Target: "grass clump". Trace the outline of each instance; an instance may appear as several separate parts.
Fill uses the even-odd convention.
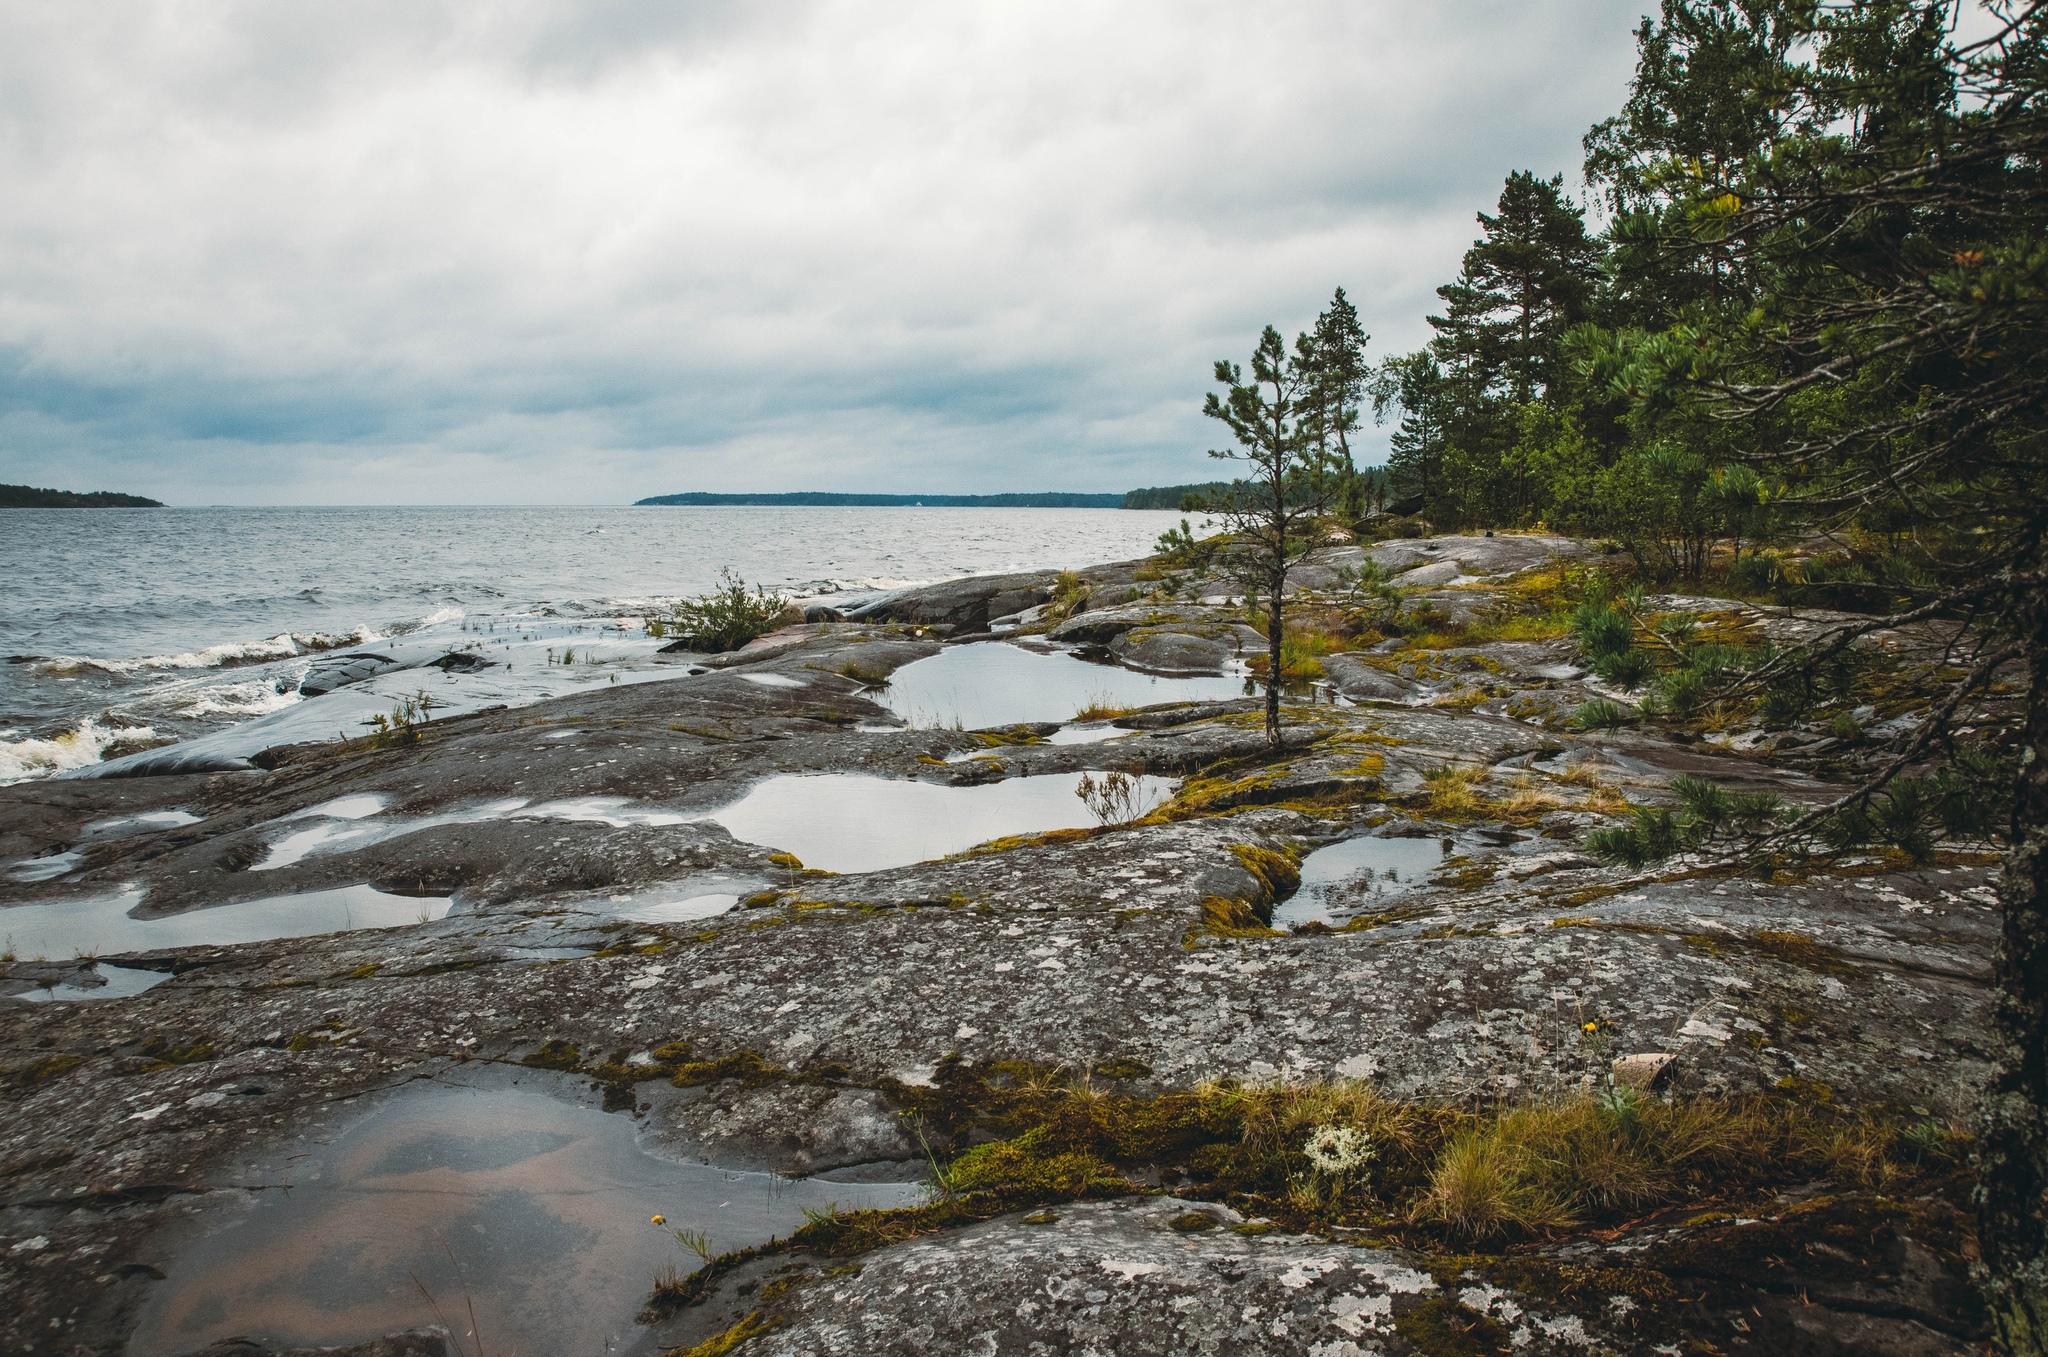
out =
[[[899,1210],[817,1214],[787,1241],[720,1257],[694,1274],[659,1285],[647,1312],[657,1318],[707,1295],[713,1279],[750,1258],[791,1247],[836,1259],[1015,1211],[1031,1222],[1057,1220],[1057,1203],[1145,1192],[1144,1182],[1184,1199],[1224,1202],[1261,1222],[1244,1232],[1368,1229],[1385,1244],[1431,1251],[1502,1248],[1567,1232],[1621,1227],[1651,1212],[1692,1202],[1763,1204],[1787,1184],[1821,1181],[1834,1190],[1939,1191],[1968,1156],[1968,1141],[1943,1123],[1845,1111],[1831,1101],[1767,1096],[1663,1100],[1622,1088],[1483,1109],[1389,1099],[1365,1082],[1340,1081],[1249,1086],[1228,1081],[1152,1095],[1117,1093],[1097,1084],[1088,1066],[1046,1068],[1011,1060],[972,1065],[952,1056],[934,1071],[930,1084],[884,1086],[933,1155],[935,1190],[927,1204]],[[1517,1254],[1494,1262],[1547,1270],[1545,1290],[1630,1295],[1649,1305],[1674,1294],[1671,1278],[1657,1266],[1585,1270]],[[1216,1228],[1193,1211],[1170,1223],[1186,1233]],[[1446,1325],[1469,1334],[1469,1317],[1445,1314]]]
[[[1482,809],[1485,803],[1476,786],[1487,776],[1483,770],[1448,765],[1429,770],[1424,775],[1428,788],[1428,805],[1430,810],[1440,815],[1451,816],[1471,815]]]
[[[750,593],[744,581],[729,569],[721,572],[721,586],[705,594],[676,603],[669,617],[647,619],[647,633],[658,638],[674,634],[685,648],[702,654],[735,650],[790,620],[790,600],[757,585]]]
[[[1629,709],[1608,699],[1595,698],[1579,706],[1575,711],[1570,722],[1572,728],[1579,731],[1610,730],[1620,729],[1630,724],[1634,718]]]

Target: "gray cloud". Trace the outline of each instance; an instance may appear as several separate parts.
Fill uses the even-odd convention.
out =
[[[1213,434],[1196,413],[1211,359],[1241,353],[1264,322],[1299,329],[1340,282],[1360,305],[1381,353],[1421,342],[1425,315],[1509,169],[1574,172],[1585,126],[1617,107],[1631,65],[1634,6],[1595,0],[1291,6],[847,4],[468,3],[36,5],[0,6],[0,481],[130,488],[178,502],[612,502],[675,489],[1113,489],[1206,476]]]

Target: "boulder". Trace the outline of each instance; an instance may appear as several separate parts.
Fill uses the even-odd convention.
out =
[[[1418,540],[1386,543],[1362,552],[1391,574],[1403,577],[1398,581],[1404,585],[1443,582],[1461,575],[1469,577],[1502,577],[1538,566],[1557,556],[1585,557],[1593,551],[1584,543],[1561,537],[1531,534],[1506,536],[1442,536]],[[1442,572],[1443,581],[1411,576],[1419,568],[1447,564],[1455,567],[1455,571]]]
[[[1418,691],[1418,684],[1374,665],[1356,654],[1340,653],[1323,657],[1322,666],[1326,677],[1342,696],[1354,700],[1405,701]]]
[[[299,691],[302,697],[320,696],[342,687],[404,667],[404,661],[389,655],[365,652],[324,655],[312,661],[300,683]]]
[[[1048,596],[1055,577],[1051,571],[969,577],[909,589],[845,613],[849,620],[951,625],[962,633],[986,632],[992,618],[1014,613]]]
[[[1147,602],[1136,602],[1094,609],[1074,616],[1055,626],[1050,633],[1051,640],[1081,644],[1108,644],[1123,632],[1140,627],[1160,629],[1225,629],[1237,620],[1230,612],[1196,605],[1178,605]]]
[[[1118,662],[1132,668],[1163,674],[1224,673],[1237,659],[1239,651],[1229,640],[1182,631],[1151,628],[1136,628],[1116,636],[1110,647],[1110,653]]]

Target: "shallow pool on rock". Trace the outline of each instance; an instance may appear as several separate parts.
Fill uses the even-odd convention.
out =
[[[199,909],[159,918],[131,918],[129,912],[143,902],[142,892],[130,889],[109,896],[0,908],[0,947],[23,959],[54,958],[232,944],[416,924],[444,917],[452,902],[446,897],[417,897],[386,894],[365,884],[337,889],[271,897]]]
[[[921,1184],[794,1180],[663,1160],[640,1149],[632,1120],[528,1086],[487,1089],[419,1083],[329,1135],[317,1131],[238,1174],[238,1181],[291,1187],[217,1197],[159,1237],[153,1259],[166,1275],[146,1301],[129,1352],[135,1357],[185,1353],[230,1336],[304,1347],[356,1343],[404,1328],[446,1323],[460,1351],[527,1357],[651,1350],[646,1333],[632,1319],[659,1274],[699,1266],[670,1231],[702,1232],[715,1253],[758,1244],[803,1226],[808,1210],[889,1208],[923,1200]]]
[[[1341,841],[1312,852],[1302,863],[1300,889],[1274,910],[1273,926],[1283,929],[1311,922],[1340,926],[1357,914],[1377,911],[1422,883],[1443,862],[1451,841],[1437,838],[1364,836]]]
[[[837,872],[877,871],[942,857],[1000,837],[1090,826],[1097,822],[1076,792],[1083,774],[1059,774],[1013,778],[986,784],[958,786],[854,774],[778,775],[755,785],[742,799],[708,816],[740,840],[792,852],[808,867]],[[1137,778],[1140,804],[1149,807],[1170,797],[1174,784],[1167,778]]]
[[[949,646],[939,654],[897,669],[885,691],[873,695],[914,727],[980,729],[1024,723],[1071,721],[1080,710],[1092,706],[1132,708],[1177,701],[1216,702],[1245,696],[1242,677],[1163,677],[1081,660],[1068,653],[1030,650],[1001,641]]]
[[[142,992],[171,978],[170,973],[121,967],[99,962],[86,972],[75,973],[61,981],[53,979],[12,997],[30,1003],[90,1001],[125,998]],[[99,983],[79,983],[89,978]]]

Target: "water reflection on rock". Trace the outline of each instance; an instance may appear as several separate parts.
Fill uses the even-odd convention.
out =
[[[672,1265],[686,1272],[698,1264],[670,1231],[702,1232],[714,1252],[760,1243],[802,1226],[805,1211],[903,1205],[922,1198],[919,1185],[834,1183],[673,1163],[640,1150],[631,1120],[526,1087],[484,1089],[419,1084],[325,1140],[317,1134],[245,1180],[291,1186],[213,1200],[166,1236],[166,1281],[150,1296],[129,1351],[139,1357],[185,1352],[234,1335],[293,1347],[352,1343],[410,1327],[447,1324],[462,1348],[511,1357],[619,1351],[643,1336],[632,1320],[652,1281]]]
[[[1450,841],[1432,837],[1393,837],[1365,836],[1340,841],[1311,853],[1302,863],[1300,890],[1274,910],[1274,926],[1282,929],[1313,922],[1339,926],[1358,914],[1380,909],[1423,882],[1444,860]]]
[[[896,670],[886,690],[875,695],[912,726],[975,729],[1025,723],[1070,721],[1086,707],[1131,708],[1176,701],[1209,702],[1244,696],[1244,681],[1236,676],[1170,677],[1147,674],[1112,665],[1090,663],[1067,653],[1030,650],[1001,641],[947,647],[942,653]]]
[[[757,784],[741,800],[710,815],[738,839],[793,852],[806,866],[836,872],[877,871],[943,857],[999,837],[1089,826],[1096,821],[1077,794],[1081,773],[1018,777],[981,785],[957,786],[852,774],[780,775]],[[1148,805],[1170,796],[1172,780],[1142,776],[1135,791]]]

